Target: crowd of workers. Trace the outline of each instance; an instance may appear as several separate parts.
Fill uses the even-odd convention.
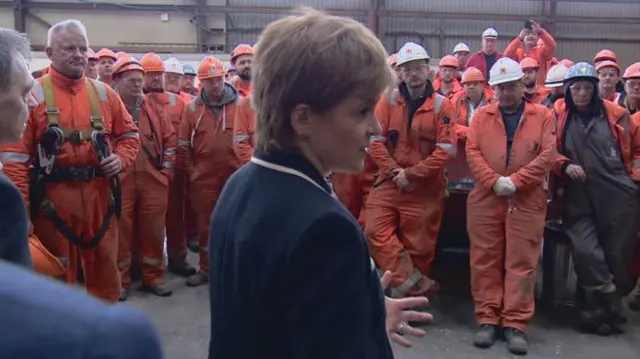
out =
[[[383,94],[375,112],[383,133],[372,138],[362,174],[332,173],[331,182],[337,197],[361,224],[377,267],[392,273],[393,296],[433,296],[440,287],[430,276],[448,188],[469,185],[467,230],[470,238],[471,285],[479,327],[475,342],[478,347],[492,346],[501,328],[512,353],[527,353],[526,327],[534,313],[533,291],[549,198],[563,202],[562,220],[571,242],[579,281],[587,293],[580,306],[582,324],[589,331],[605,335],[619,330],[625,320],[620,297],[629,295],[629,307],[640,310],[640,281],[634,286],[630,268],[639,226],[638,182],[640,177],[640,114],[635,114],[640,104],[640,62],[622,71],[613,52],[604,49],[593,58],[594,65],[555,59],[556,42],[548,32],[531,20],[501,54],[496,49],[498,33],[492,27],[482,33],[482,48],[473,54],[463,42],[440,60],[437,75],[432,74],[429,54],[421,45],[410,42],[388,58],[398,82]],[[251,70],[254,47],[241,43],[232,52],[230,69],[214,56],[204,57],[197,69],[149,52],[138,60],[127,53],[104,49],[91,51],[84,25],[71,19],[52,26],[45,49],[52,65],[33,74],[37,80],[32,92],[37,104],[31,110],[22,141],[0,148],[3,170],[22,192],[32,217],[30,243],[36,271],[70,283],[82,282],[90,294],[109,302],[126,301],[132,284],[132,268],[139,269],[143,289],[162,298],[173,294],[164,283],[165,270],[187,278],[188,287],[209,283],[209,218],[227,179],[253,156],[256,116],[251,103]],[[188,247],[199,254],[198,269],[186,263]],[[164,262],[165,235],[168,261]]]

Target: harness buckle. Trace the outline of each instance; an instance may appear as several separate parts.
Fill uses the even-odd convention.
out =
[[[81,144],[84,140],[85,141],[89,139],[84,136],[83,132],[77,130],[73,130],[69,135],[68,138],[71,143],[75,145]]]
[[[50,215],[55,212],[55,209],[53,204],[51,201],[45,200],[47,201],[43,201],[41,206],[41,210],[44,215]]]
[[[90,120],[91,122],[92,128],[98,131],[103,131],[104,129],[104,124],[103,117],[101,116],[91,116]]]

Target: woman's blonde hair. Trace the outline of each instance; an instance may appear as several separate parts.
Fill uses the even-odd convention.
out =
[[[314,112],[323,113],[333,108],[357,91],[379,95],[394,81],[386,61],[388,55],[380,42],[370,30],[360,23],[352,19],[329,15],[309,8],[301,8],[298,15],[284,18],[270,24],[261,35],[254,60],[252,101],[256,114],[257,147],[265,151],[276,149],[288,151],[294,150],[295,135],[291,123],[290,113],[296,105],[307,104]]]

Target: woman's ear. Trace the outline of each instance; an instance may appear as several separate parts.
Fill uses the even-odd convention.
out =
[[[297,104],[292,110],[290,114],[291,121],[291,125],[293,129],[295,134],[300,138],[308,138],[312,133],[312,115],[311,110],[309,106],[304,104]]]

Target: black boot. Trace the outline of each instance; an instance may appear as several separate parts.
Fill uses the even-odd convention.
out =
[[[187,245],[188,249],[195,253],[199,253],[199,242],[198,237],[191,237],[187,238]]]
[[[490,324],[481,324],[478,328],[474,340],[474,344],[476,347],[484,349],[489,348],[494,345],[498,332],[498,326]]]
[[[518,355],[526,355],[528,351],[528,342],[524,333],[524,332],[514,328],[504,327],[503,334],[506,341],[508,350],[513,354]]]
[[[176,264],[169,262],[167,269],[169,272],[186,278],[197,273],[197,270],[186,262],[184,262],[181,264]]]
[[[614,291],[610,293],[600,293],[597,295],[599,299],[607,317],[608,317],[610,326],[616,331],[621,331],[621,326],[627,323],[626,317],[624,313],[624,309],[621,296],[618,291]]]
[[[609,322],[607,314],[597,298],[597,295],[592,291],[585,291],[583,298],[580,299],[579,326],[580,331],[587,333],[595,334],[605,336],[612,334],[612,328]]]

